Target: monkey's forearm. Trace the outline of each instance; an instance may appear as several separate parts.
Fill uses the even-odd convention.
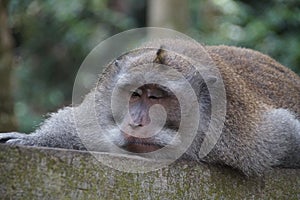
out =
[[[72,112],[74,108],[68,107],[60,110],[56,113],[51,114],[51,117],[46,120],[39,129],[38,128],[35,132],[28,135],[19,133],[6,133],[0,134],[0,142],[9,144],[14,145],[40,146],[71,149],[85,150],[85,148],[82,144],[80,139],[76,133],[76,130]]]

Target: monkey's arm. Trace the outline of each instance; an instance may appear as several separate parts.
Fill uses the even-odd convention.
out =
[[[20,141],[25,138],[26,138],[27,134],[16,132],[11,132],[7,133],[0,133],[0,143],[11,143],[15,142]]]
[[[0,143],[4,143],[12,145],[18,145],[39,146],[54,147],[61,148],[74,149],[85,150],[85,149],[76,133],[76,131],[72,113],[74,108],[70,107],[65,108],[60,110],[56,113],[51,114],[50,118],[45,121],[40,128],[31,134],[23,134],[14,132],[10,133],[0,133]]]
[[[259,132],[262,134],[261,139],[266,146],[266,148],[273,158],[278,161],[275,165],[276,166],[291,168],[300,168],[300,121],[296,118],[295,114],[286,109],[274,109],[268,112],[263,115],[264,122],[258,128],[257,132]]]

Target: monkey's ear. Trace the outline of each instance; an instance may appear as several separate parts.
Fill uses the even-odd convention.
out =
[[[206,84],[208,85],[212,85],[217,82],[218,78],[216,76],[210,75],[205,79]]]
[[[167,51],[166,51],[164,46],[161,46],[156,53],[156,57],[153,62],[155,63],[164,64],[165,60],[165,56],[167,55]]]

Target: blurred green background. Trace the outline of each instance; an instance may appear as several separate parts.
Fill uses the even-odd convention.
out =
[[[269,55],[299,74],[300,70],[300,0],[262,0],[258,1],[242,0],[184,0],[88,0],[5,0],[0,2],[1,6],[1,16],[0,33],[6,32],[7,36],[1,35],[2,45],[1,49],[0,78],[1,90],[3,91],[0,109],[0,121],[2,118],[2,126],[0,123],[0,131],[18,130],[22,132],[31,132],[40,124],[46,113],[55,111],[60,107],[71,104],[72,87],[77,71],[85,57],[98,43],[115,34],[133,28],[149,26],[158,26],[172,28],[188,35],[205,44],[226,44],[251,48]],[[5,114],[13,118],[13,123],[4,123]],[[11,85],[4,80],[11,78]],[[10,92],[13,98],[7,98]],[[9,64],[5,64],[8,58]]]

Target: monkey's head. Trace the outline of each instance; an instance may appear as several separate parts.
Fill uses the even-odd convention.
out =
[[[199,130],[203,131],[207,128],[207,124],[206,120],[210,118],[210,112],[209,97],[205,82],[194,66],[190,63],[188,59],[171,50],[160,47],[156,48],[148,47],[134,50],[121,56],[108,65],[106,70],[103,74],[96,88],[95,99],[95,107],[99,123],[106,143],[105,148],[100,150],[113,151],[120,150],[124,152],[135,153],[149,153],[161,150],[166,148],[167,150],[163,157],[173,157],[172,153],[175,152],[176,156],[182,151],[186,151],[191,144],[196,134]],[[200,115],[199,112],[207,112]]]

